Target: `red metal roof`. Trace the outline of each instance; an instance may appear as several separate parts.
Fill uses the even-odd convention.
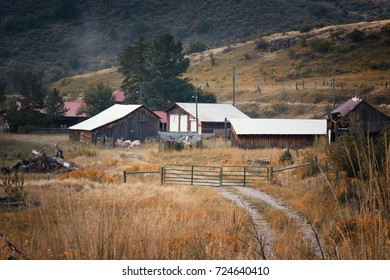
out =
[[[117,102],[123,102],[125,99],[125,95],[123,91],[119,90],[118,90],[113,93],[116,103]]]
[[[66,117],[79,117],[77,116],[85,117],[85,114],[77,115],[78,110],[82,105],[82,101],[65,101],[64,104],[65,108],[69,109],[68,110],[65,114]]]
[[[163,111],[154,111],[155,114],[160,117],[160,122],[163,123],[167,123],[167,113]]]

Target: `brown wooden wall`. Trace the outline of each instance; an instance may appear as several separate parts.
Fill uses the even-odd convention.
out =
[[[354,121],[358,127],[365,132],[376,133],[381,131],[384,127],[390,123],[390,118],[384,114],[380,112],[366,102],[362,102],[360,105],[355,108],[352,112],[339,121],[341,124],[343,121],[348,122],[350,121],[353,126]],[[351,131],[354,132],[356,131]]]
[[[317,136],[313,135],[237,135],[232,129],[232,145],[238,147],[247,149],[264,148],[279,148],[296,147],[300,148],[313,145],[314,142]]]
[[[150,111],[143,107],[140,108],[121,119],[108,124],[91,131],[79,131],[71,130],[69,136],[70,140],[76,140],[87,143],[96,143],[100,139],[106,138],[113,139],[118,139],[123,138],[123,140],[130,140],[132,141],[137,140],[144,141],[149,138],[153,139],[157,139],[159,129],[160,121],[158,117]]]

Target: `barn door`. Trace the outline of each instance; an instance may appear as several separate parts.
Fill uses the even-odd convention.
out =
[[[183,132],[187,132],[188,130],[188,115],[180,115],[180,131]]]
[[[192,119],[191,121],[190,119],[190,131],[192,132],[196,132],[196,119]]]
[[[169,117],[169,131],[173,131],[174,132],[179,131],[179,115],[177,114],[170,114]]]

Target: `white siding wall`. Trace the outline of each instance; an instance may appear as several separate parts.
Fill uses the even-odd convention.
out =
[[[174,132],[175,131],[179,131],[179,115],[177,114],[170,114],[169,117],[169,130]]]

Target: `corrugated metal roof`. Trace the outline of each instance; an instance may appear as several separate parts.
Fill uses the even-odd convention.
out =
[[[70,130],[83,130],[90,131],[120,119],[126,116],[142,106],[143,105],[128,105],[116,104],[94,116],[80,123],[73,126],[69,127]]]
[[[324,119],[229,119],[232,126],[237,135],[327,135],[327,121]]]
[[[160,117],[160,122],[163,123],[167,123],[167,113],[163,111],[153,111],[156,115]]]
[[[346,115],[355,108],[361,103],[362,103],[362,99],[355,97],[353,97],[338,107],[331,111],[331,114],[341,114],[339,115],[344,116]]]
[[[82,101],[65,101],[64,103],[64,107],[68,109],[68,110],[65,114],[66,117],[85,117],[85,114],[77,115],[78,110],[79,110],[82,105]]]
[[[113,95],[116,102],[123,102],[125,99],[125,93],[123,91],[119,90],[118,90],[114,92]]]
[[[230,119],[231,118],[240,118],[249,119],[249,117],[245,114],[232,105],[230,104],[203,103],[198,103],[198,115],[199,121],[204,122],[224,122],[226,118]],[[194,117],[196,117],[196,103],[176,103],[176,104]]]

